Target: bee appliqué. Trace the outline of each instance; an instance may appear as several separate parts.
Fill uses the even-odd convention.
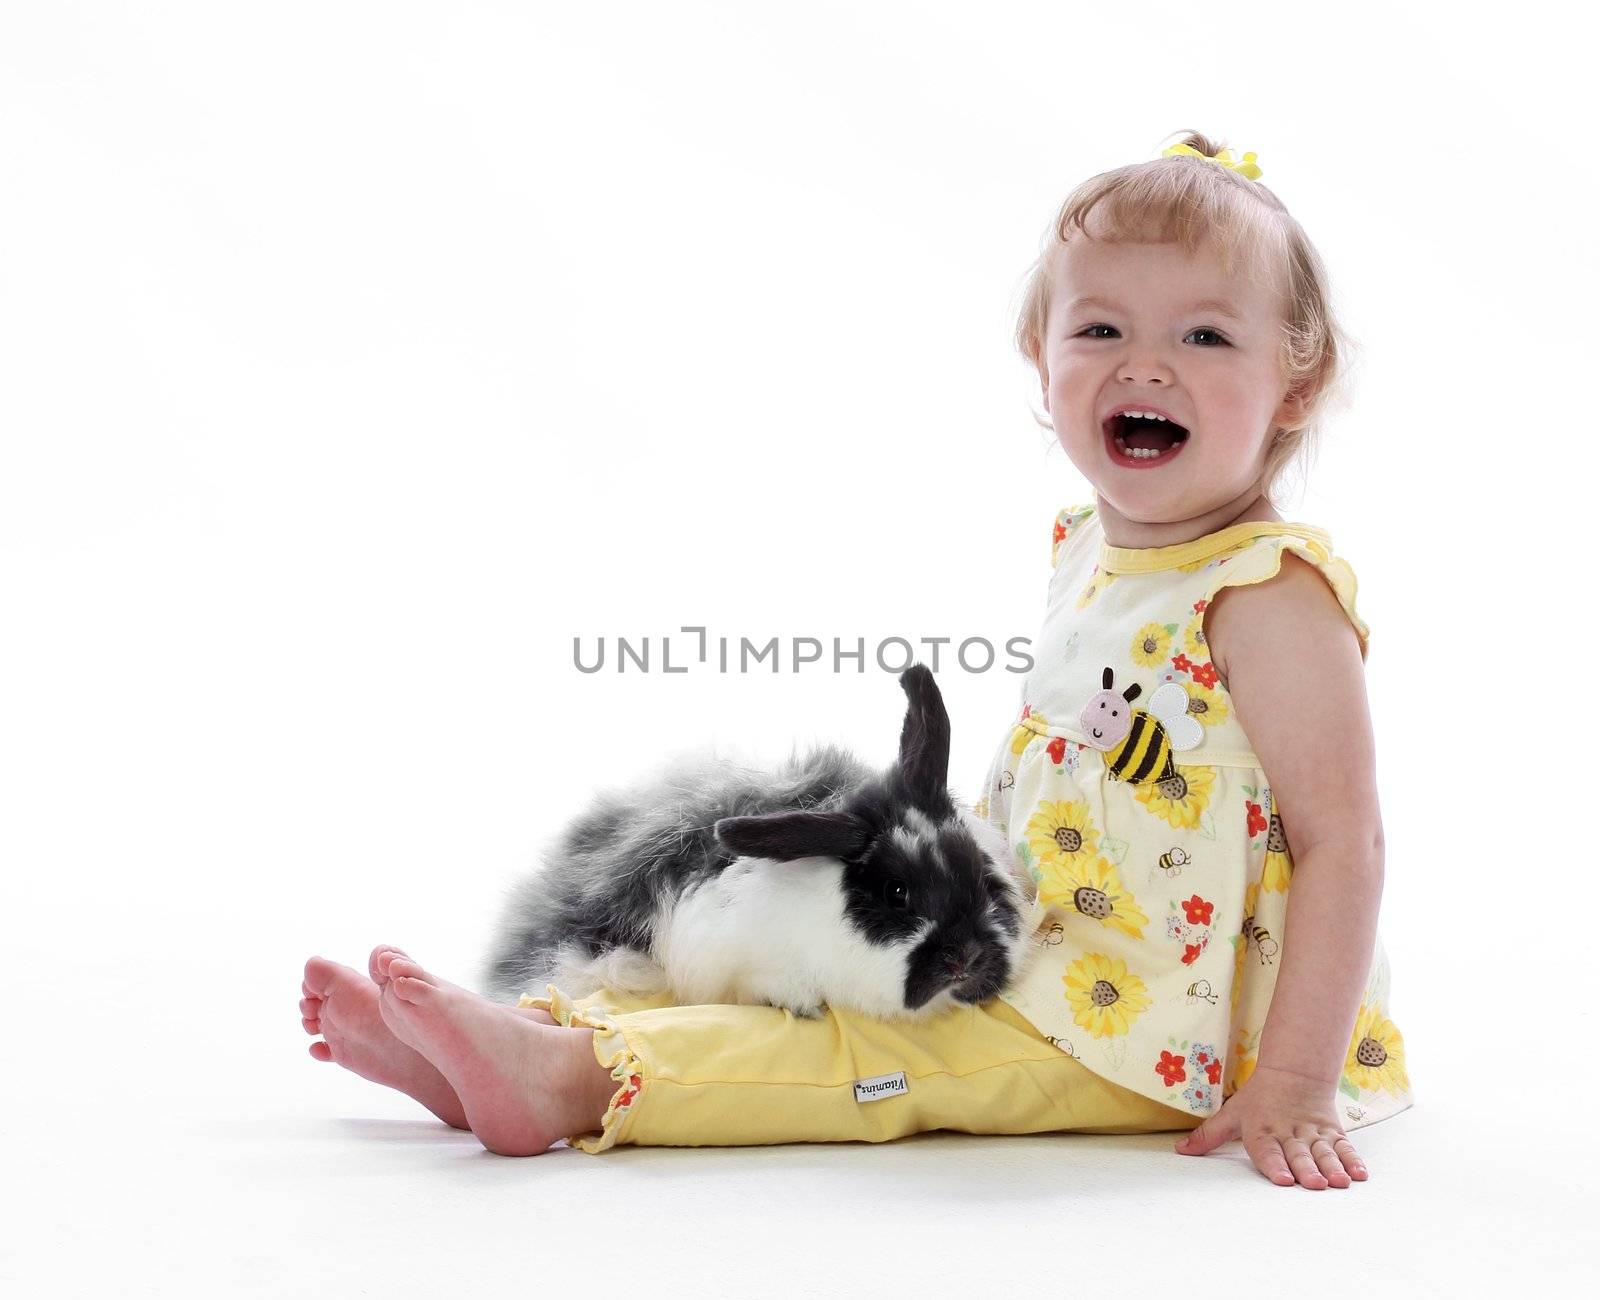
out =
[[[1106,769],[1111,778],[1138,785],[1176,779],[1177,775],[1173,754],[1198,747],[1203,739],[1202,725],[1188,714],[1189,695],[1177,682],[1165,682],[1151,695],[1149,711],[1130,707],[1142,690],[1136,682],[1119,694],[1112,689],[1114,670],[1108,666],[1103,669],[1102,688],[1085,705],[1078,720],[1091,746],[1106,753]]]

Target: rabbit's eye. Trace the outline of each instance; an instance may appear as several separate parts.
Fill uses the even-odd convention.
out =
[[[909,906],[909,891],[907,886],[902,880],[892,878],[885,884],[884,894],[885,901],[894,907],[905,908]]]

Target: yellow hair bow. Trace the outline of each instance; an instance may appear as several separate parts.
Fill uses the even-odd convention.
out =
[[[1207,160],[1228,168],[1251,180],[1258,180],[1263,173],[1255,161],[1257,156],[1254,152],[1246,152],[1240,160],[1235,163],[1230,149],[1222,148],[1216,156],[1206,155],[1186,144],[1177,144],[1164,150],[1162,156],[1179,155],[1188,155]]]

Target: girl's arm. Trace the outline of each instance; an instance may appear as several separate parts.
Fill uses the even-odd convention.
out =
[[[1198,1154],[1240,1135],[1258,1168],[1274,1181],[1343,1186],[1366,1173],[1340,1123],[1334,1099],[1368,975],[1384,873],[1383,835],[1377,795],[1374,749],[1359,642],[1337,598],[1315,568],[1286,551],[1277,577],[1258,585],[1222,588],[1205,612],[1207,642],[1242,726],[1269,779],[1293,862],[1280,972],[1261,1038],[1256,1072],[1220,1110],[1178,1148]]]

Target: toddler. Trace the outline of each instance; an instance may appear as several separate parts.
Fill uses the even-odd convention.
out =
[[[1197,1156],[1239,1137],[1257,1171],[1280,1186],[1347,1187],[1368,1173],[1347,1133],[1411,1105],[1402,1038],[1388,1015],[1388,968],[1376,930],[1385,859],[1363,672],[1369,631],[1355,610],[1356,578],[1320,528],[1282,521],[1269,494],[1333,393],[1347,347],[1332,314],[1321,258],[1254,165],[1192,133],[1158,157],[1090,178],[1066,199],[1032,273],[1016,341],[1037,372],[1049,425],[1095,498],[1056,517],[1046,617],[1016,719],[1008,726],[973,811],[998,826],[1036,882],[1034,959],[1001,997],[920,1022],[888,1022],[834,1009],[812,1021],[766,1006],[680,1006],[603,991],[575,1002],[554,985],[510,1008],[437,978],[396,947],[377,947],[364,974],[318,957],[306,963],[301,1011],[314,1056],[401,1090],[500,1154],[538,1154],[563,1138],[591,1153],[622,1144],[703,1145],[885,1139],[940,1128],[987,1133],[1188,1131],[1174,1149]]]

